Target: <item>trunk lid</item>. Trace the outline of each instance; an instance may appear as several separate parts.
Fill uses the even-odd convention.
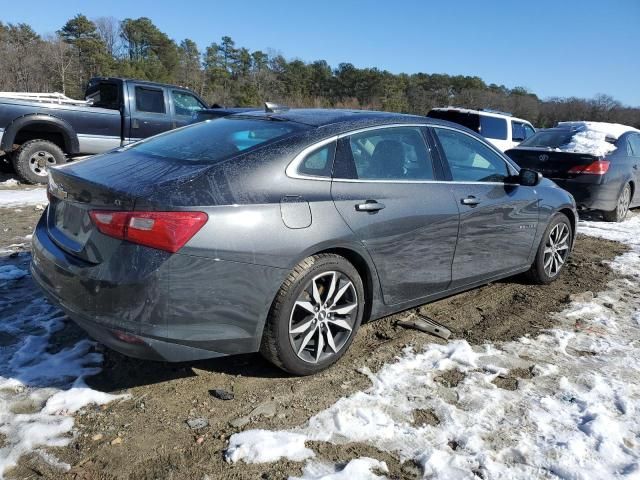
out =
[[[588,154],[567,152],[551,150],[544,148],[526,148],[518,147],[504,152],[521,167],[537,171],[541,173],[546,177],[552,179],[564,179],[573,178],[580,174],[569,173],[569,170],[575,167],[584,167],[602,158]]]
[[[161,189],[170,188],[189,181],[207,169],[206,165],[178,163],[171,160],[147,156],[125,150],[97,156],[86,160],[51,169],[49,189],[50,202],[47,215],[47,226],[50,237],[57,245],[69,254],[91,263],[98,264],[109,258],[122,241],[100,234],[90,218],[89,211],[94,210],[134,210],[136,203]],[[172,205],[165,205],[165,209],[170,210]]]

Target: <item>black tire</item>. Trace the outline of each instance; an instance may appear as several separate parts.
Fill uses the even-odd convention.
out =
[[[55,144],[49,141],[36,139],[28,141],[22,144],[18,150],[14,152],[12,162],[16,173],[22,182],[33,184],[46,184],[48,181],[48,167],[66,163],[67,159],[63,151]]]
[[[307,258],[299,263],[290,273],[280,289],[271,307],[262,338],[260,351],[265,358],[287,372],[297,375],[309,375],[317,373],[327,368],[339,360],[349,348],[362,321],[366,299],[362,280],[355,267],[343,257],[333,254],[319,254]],[[330,298],[336,298],[344,286],[346,292],[341,295],[340,301],[351,299],[347,307],[352,306],[349,316],[350,331],[331,323],[341,319],[334,319],[333,313],[326,313],[332,318],[324,317],[317,319],[324,311]],[[309,290],[315,282],[326,282],[317,288],[322,301],[326,302],[320,312],[316,309],[316,313],[299,307],[299,303],[317,304],[309,294]],[[295,338],[311,336],[314,343],[307,339],[309,351],[303,348],[298,353],[294,346]],[[304,360],[301,356],[313,357],[314,349],[319,359],[314,363]],[[334,347],[343,342],[336,352],[329,351],[329,336]],[[292,332],[312,323],[310,327],[297,335]],[[301,315],[300,323],[294,324],[294,315]],[[330,286],[332,278],[338,278],[333,289]],[[300,302],[306,296],[310,298],[310,302]],[[353,307],[353,298],[358,307]],[[319,339],[316,334],[321,335],[323,339]]]
[[[603,214],[604,219],[609,222],[622,222],[626,217],[628,213],[631,201],[631,197],[632,193],[631,184],[627,183],[621,192],[619,197],[617,201],[616,208],[611,211],[604,211]]]
[[[532,282],[538,284],[548,284],[557,279],[568,258],[572,246],[574,233],[571,222],[565,214],[561,213],[556,213],[545,230],[537,250],[535,259],[527,275]],[[567,228],[568,235],[565,243],[567,248],[562,260],[563,260],[558,269],[554,273],[553,268],[550,269],[545,266],[549,253],[545,251],[549,246],[550,236],[558,224]]]

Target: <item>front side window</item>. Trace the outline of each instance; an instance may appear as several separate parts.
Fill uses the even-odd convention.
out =
[[[172,96],[174,104],[175,114],[183,116],[192,116],[196,112],[205,108],[205,106],[192,94],[182,91],[172,90]]]
[[[480,128],[479,133],[486,138],[501,140],[507,140],[507,121],[503,118],[493,117],[484,115],[480,115]]]
[[[513,121],[511,122],[512,126],[512,141],[516,142],[520,142],[526,139],[525,128],[524,124],[520,122]]]
[[[298,173],[300,174],[321,177],[330,177],[333,163],[333,159],[335,151],[335,142],[332,142],[307,154],[298,167]]]
[[[350,171],[348,178],[368,180],[432,180],[434,176],[431,156],[426,144],[420,127],[392,127],[372,130],[352,135],[347,139],[346,148],[349,152],[345,155],[340,156],[341,162],[352,162],[354,168],[340,168],[337,172]]]
[[[441,128],[435,128],[436,135],[439,141],[448,164],[454,181],[469,182],[504,182],[510,175],[506,162],[493,150],[481,142],[467,134],[453,130]]]
[[[536,133],[534,129],[529,125],[528,124],[524,124],[525,138],[526,139],[530,138],[531,137]]]
[[[136,103],[136,111],[154,113],[166,113],[165,107],[164,94],[162,90],[158,89],[137,86],[135,87]]]
[[[311,128],[305,125],[287,121],[275,122],[266,120],[243,118],[221,118],[213,121],[198,123],[185,128],[169,132],[134,145],[128,148],[145,154],[188,162],[194,162],[215,163],[255,147],[267,145],[295,132]]]

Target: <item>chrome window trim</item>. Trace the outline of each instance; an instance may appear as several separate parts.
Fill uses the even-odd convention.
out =
[[[333,136],[306,147],[298,154],[294,158],[289,164],[286,169],[285,172],[288,177],[296,179],[305,179],[325,181],[331,181],[332,177],[325,177],[302,174],[298,173],[298,169],[302,161],[311,153],[329,144],[338,140],[339,136]]]
[[[288,178],[296,179],[348,183],[426,184],[451,184],[484,185],[521,186],[516,183],[494,182],[475,182],[435,180],[418,180],[350,179],[323,177],[301,174],[297,170],[299,165],[308,154],[328,144],[343,138],[369,131],[388,128],[408,127],[431,128],[441,128],[450,130],[464,134],[488,147],[507,163],[509,169],[513,169],[516,175],[518,170],[505,155],[488,142],[479,139],[459,129],[446,126],[435,125],[424,123],[417,123],[415,124],[393,124],[372,126],[342,133],[322,140],[306,147],[299,153],[294,158],[287,166],[285,172]],[[431,154],[431,149],[426,141],[425,143]]]

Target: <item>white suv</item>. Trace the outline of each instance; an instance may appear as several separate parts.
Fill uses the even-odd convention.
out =
[[[529,121],[514,117],[510,114],[487,109],[475,110],[453,107],[431,109],[427,116],[433,118],[450,121],[464,126],[480,134],[503,152],[516,146],[521,142],[535,134],[535,129]]]

